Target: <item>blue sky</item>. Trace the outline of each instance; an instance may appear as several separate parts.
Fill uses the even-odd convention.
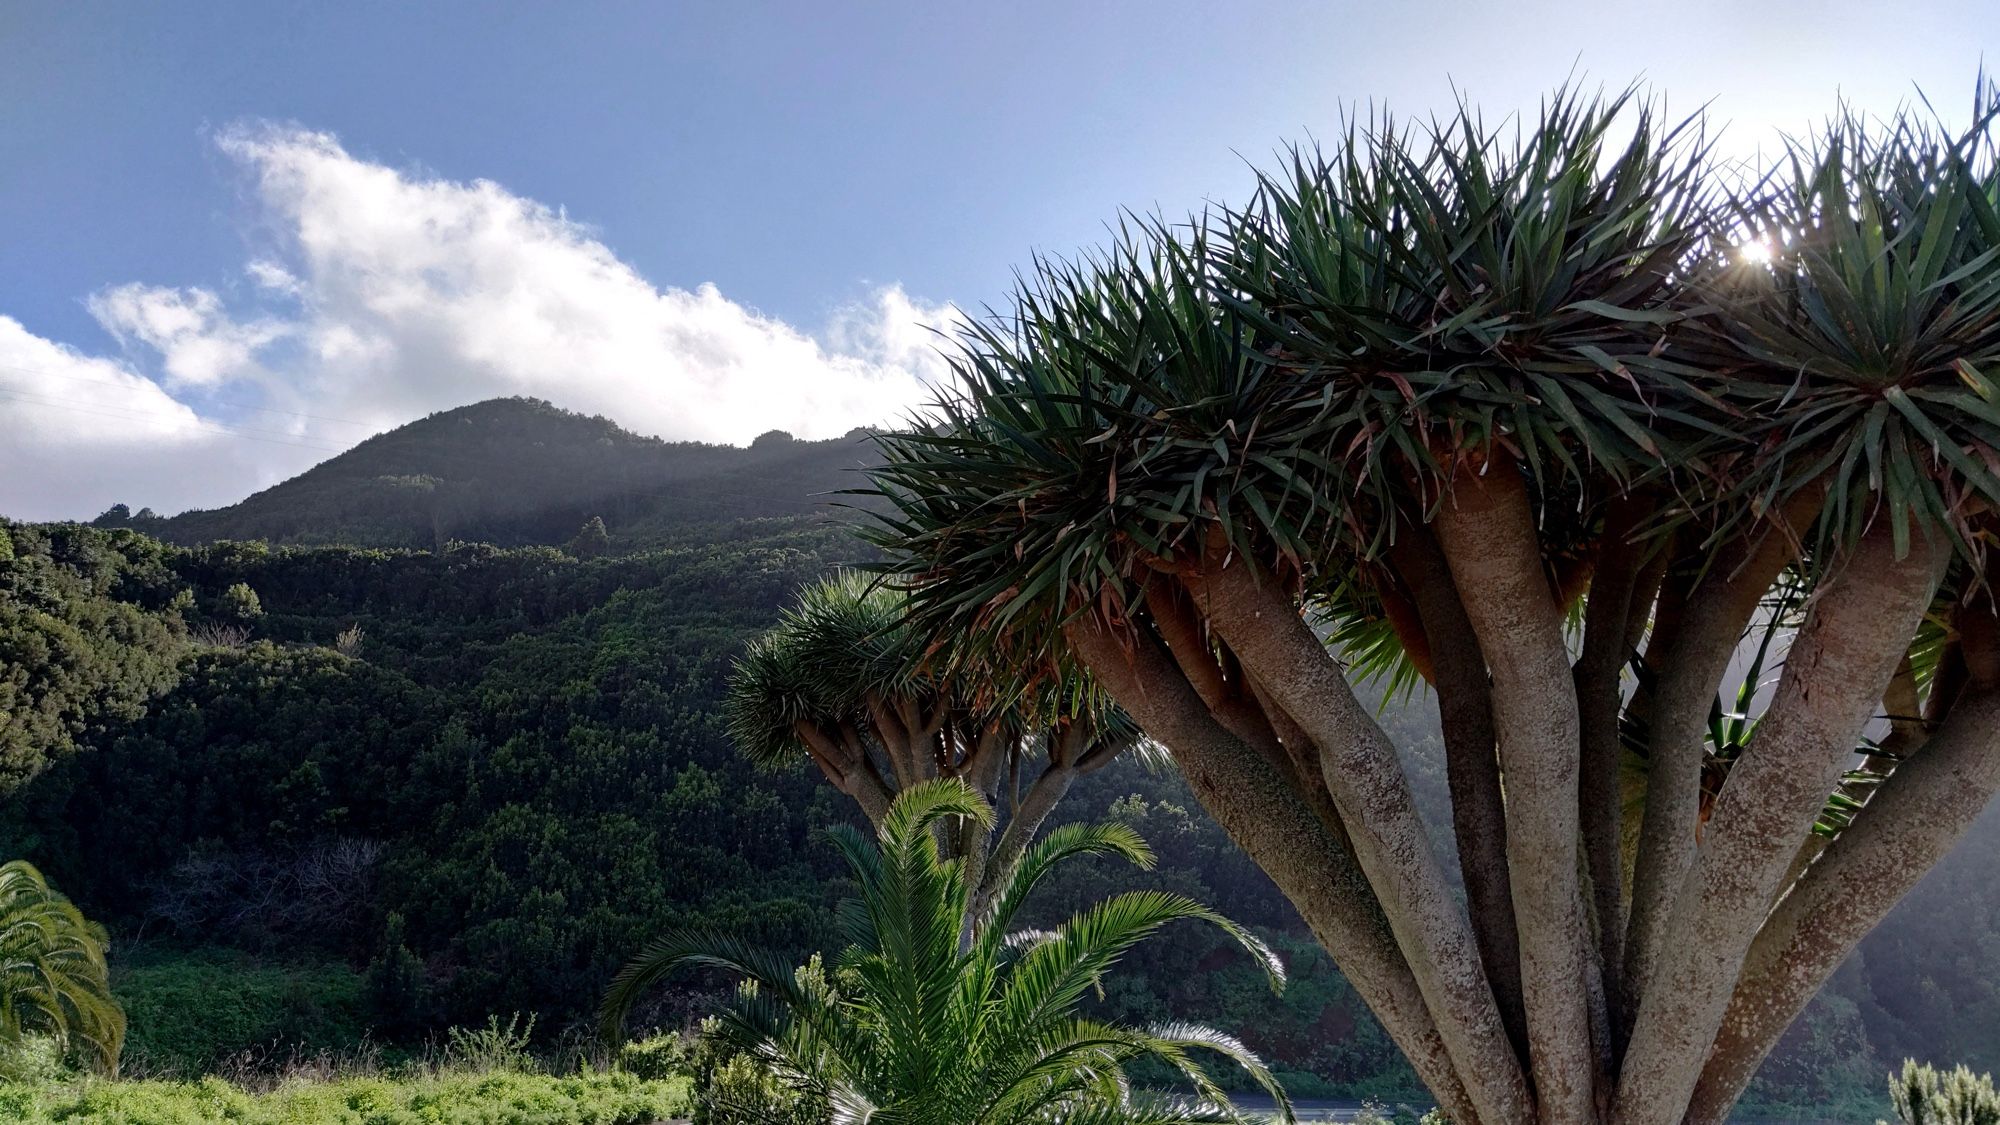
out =
[[[496,393],[534,393],[665,436],[744,441],[767,423],[817,435],[888,418],[938,373],[925,329],[1004,295],[1010,272],[1036,250],[1064,252],[1094,241],[1119,207],[1186,209],[1244,193],[1253,161],[1283,141],[1333,129],[1343,108],[1375,98],[1410,114],[1445,105],[1455,84],[1496,113],[1530,103],[1574,69],[1613,85],[1644,77],[1689,111],[1708,99],[1742,151],[1826,112],[1837,95],[1886,109],[1921,85],[1950,108],[1966,102],[1982,56],[2000,60],[2000,25],[1989,4],[1011,4],[289,4],[0,4],[0,438],[0,514],[85,518],[115,499],[167,509],[231,502],[389,424]]]

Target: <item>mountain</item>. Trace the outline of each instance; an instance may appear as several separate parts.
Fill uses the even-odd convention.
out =
[[[825,510],[827,493],[856,483],[852,473],[875,456],[863,430],[829,441],[801,441],[774,429],[746,447],[669,441],[633,434],[606,418],[573,413],[537,399],[502,398],[444,411],[377,435],[297,476],[230,506],[161,518],[116,507],[94,521],[98,526],[135,528],[170,543],[189,545],[220,540],[263,540],[274,544],[433,547],[455,539],[507,546],[566,543],[593,517],[603,519],[613,551],[686,539],[696,529],[748,518],[801,515]]]

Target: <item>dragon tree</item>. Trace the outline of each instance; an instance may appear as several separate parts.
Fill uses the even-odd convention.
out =
[[[1993,89],[1984,87],[1969,130],[1911,111],[1882,122],[1843,112],[1764,170],[1719,166],[1700,118],[1675,122],[1644,96],[1557,93],[1532,117],[1493,128],[1471,106],[1423,125],[1359,121],[1327,148],[1294,150],[1242,208],[1214,208],[1185,224],[1128,218],[1111,246],[1075,261],[1039,261],[1007,309],[968,329],[955,357],[957,382],[914,427],[881,438],[886,461],[872,478],[888,509],[873,530],[908,601],[907,626],[994,665],[1083,668],[1177,762],[1206,808],[1285,893],[1456,1123],[1720,1123],[1776,1040],[1855,944],[1957,840],[2000,784],[2000,627],[1986,563],[2000,487],[2000,198]],[[1423,681],[1439,703],[1452,805],[1451,839],[1427,837],[1398,757],[1352,682],[1383,673]],[[1773,684],[1740,682],[1749,649],[1779,669]],[[1447,882],[1447,848],[1463,873],[1463,897]]]
[[[954,660],[949,650],[909,624],[905,595],[849,572],[807,587],[775,627],[754,642],[734,670],[726,705],[734,741],[754,762],[776,768],[809,759],[835,788],[852,798],[878,829],[899,793],[936,778],[957,778],[1005,814],[989,820],[961,819],[946,842],[948,856],[965,860],[968,883],[981,903],[1000,885],[1077,779],[1101,768],[1140,742],[1132,722],[1077,673],[1040,677]]]

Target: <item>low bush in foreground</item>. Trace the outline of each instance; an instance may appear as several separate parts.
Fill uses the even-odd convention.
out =
[[[128,1073],[165,1077],[188,1077],[213,1072],[227,1063],[254,1054],[353,1050],[367,1038],[370,1020],[361,975],[337,963],[278,964],[214,948],[174,954],[118,969],[113,987],[131,1019],[125,1054]]]
[[[1186,1125],[1245,1121],[1207,1069],[1207,1055],[1232,1063],[1276,1101],[1279,1121],[1293,1121],[1289,1100],[1259,1058],[1232,1036],[1190,1023],[1135,1027],[1084,1018],[1077,1009],[1130,950],[1175,921],[1205,921],[1236,941],[1261,964],[1274,988],[1282,988],[1284,967],[1264,943],[1238,924],[1184,895],[1134,890],[1100,900],[1052,930],[1014,930],[1018,909],[1050,871],[1077,858],[1107,854],[1149,868],[1154,854],[1127,824],[1064,825],[1029,845],[982,901],[966,859],[941,854],[945,826],[970,821],[974,835],[991,830],[993,809],[960,778],[933,778],[899,792],[871,840],[850,826],[828,832],[861,890],[838,914],[849,946],[829,965],[816,956],[799,969],[724,932],[667,930],[615,977],[602,1008],[606,1038],[620,1040],[634,1003],[675,972],[690,967],[724,970],[740,979],[737,1002],[704,1027],[703,1042],[755,1061],[747,1072],[732,1061],[703,1076],[703,1096],[707,1122],[770,1121],[774,1111],[811,1120],[893,1121],[939,1125]],[[1172,1066],[1183,1093],[1134,1093],[1127,1067],[1149,1057]],[[750,1105],[722,1105],[726,1093],[747,1095]]]
[[[194,1082],[81,1080],[72,1084],[27,1084],[0,1082],[0,1120],[30,1125],[297,1125],[646,1125],[687,1114],[691,1105],[687,1078],[645,1079],[617,1072],[554,1077],[497,1071],[485,1075],[451,1074],[401,1079],[371,1077],[289,1082],[265,1093],[251,1093],[214,1076]]]
[[[1992,1125],[2000,1120],[2000,1091],[1996,1091],[1991,1074],[1978,1075],[1962,1064],[1947,1073],[1909,1058],[1899,1073],[1892,1073],[1889,1080],[1890,1096],[1897,1121],[1903,1125]]]

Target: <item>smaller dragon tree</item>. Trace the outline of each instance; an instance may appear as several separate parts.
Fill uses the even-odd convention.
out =
[[[962,860],[981,903],[1001,884],[1077,779],[1142,744],[1137,727],[1080,672],[1064,669],[1031,678],[991,663],[957,659],[946,643],[911,626],[905,595],[851,571],[807,587],[775,627],[752,644],[735,668],[726,705],[731,731],[742,752],[761,765],[782,769],[808,758],[838,790],[852,797],[878,829],[899,794],[929,780],[956,778],[1005,814],[992,822],[966,817],[944,832],[947,853]]]

